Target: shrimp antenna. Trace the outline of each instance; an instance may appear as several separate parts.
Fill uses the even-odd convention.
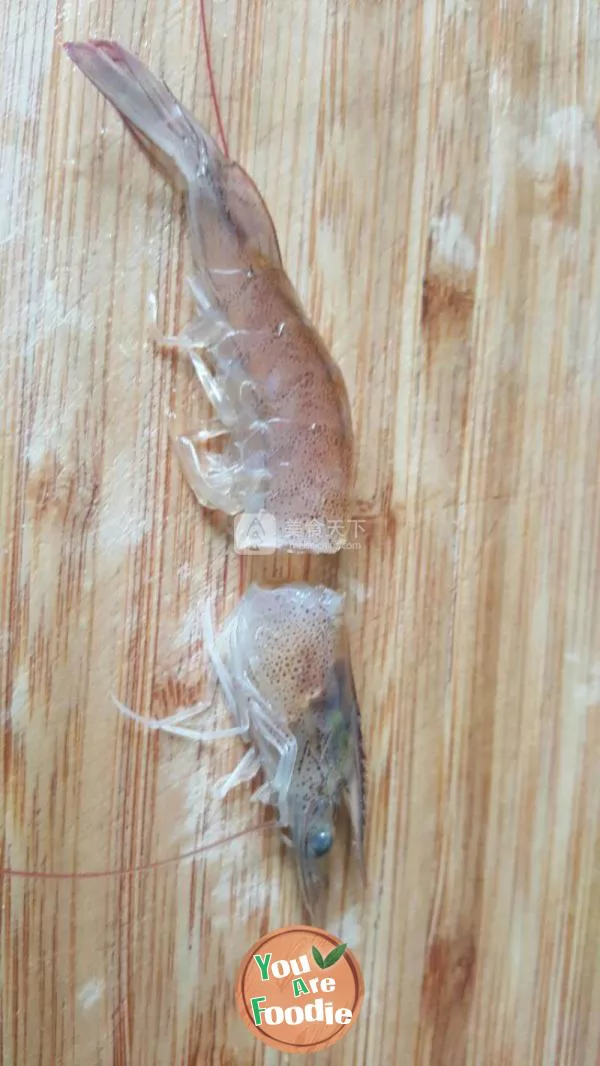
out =
[[[220,136],[222,143],[224,154],[228,159],[229,156],[228,145],[221,114],[212,65],[211,51],[206,18],[206,0],[199,0],[200,4],[200,11],[202,35],[211,97],[213,104]]]
[[[5,877],[27,879],[72,880],[86,880],[113,877],[131,876],[140,873],[149,872],[158,868],[188,859],[217,847],[221,847],[237,839],[255,832],[279,827],[279,823],[275,821],[253,825],[223,838],[178,855],[135,867],[93,871],[86,871],[77,873],[33,871],[8,868],[0,869],[0,879]]]

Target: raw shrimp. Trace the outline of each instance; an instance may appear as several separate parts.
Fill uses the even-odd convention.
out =
[[[236,725],[211,733],[191,728],[188,721],[200,712],[196,709],[159,720],[149,720],[118,704],[124,714],[147,726],[204,741],[238,733],[249,746],[235,770],[217,785],[217,793],[222,796],[241,782],[251,780],[261,769],[265,778],[254,797],[277,808],[279,826],[296,853],[300,883],[307,908],[312,914],[325,882],[323,860],[333,847],[336,816],[343,798],[348,807],[361,873],[364,869],[363,841],[365,819],[364,762],[359,709],[349,654],[348,638],[343,616],[343,595],[322,586],[296,584],[273,589],[251,586],[226,621],[216,640],[208,614],[205,640],[215,672]]]
[[[238,164],[225,157],[211,136],[137,58],[112,41],[64,45],[70,57],[114,107],[138,142],[178,185],[186,189],[194,271],[188,280],[196,305],[196,315],[180,336],[161,340],[186,352],[217,417],[176,437],[174,443],[188,483],[203,506],[233,515],[269,515],[271,520],[260,524],[260,545],[263,549],[328,553],[339,551],[349,515],[353,464],[353,435],[348,396],[341,373],[304,311],[283,266],[277,236],[269,211],[252,180]],[[208,450],[207,443],[221,437],[221,451]]]

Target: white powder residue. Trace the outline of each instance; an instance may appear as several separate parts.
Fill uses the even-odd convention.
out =
[[[354,603],[361,605],[371,599],[371,595],[367,589],[364,582],[354,578],[349,578],[348,583],[348,592],[350,597]]]
[[[363,933],[361,924],[359,919],[362,912],[362,907],[355,905],[347,910],[342,916],[340,932],[340,939],[349,945],[352,949],[358,947],[361,942]]]
[[[455,18],[458,15],[462,13],[468,13],[471,5],[471,0],[445,0],[443,7],[443,18],[448,21]]]
[[[11,85],[12,89],[10,93],[6,92],[6,102],[10,113],[29,120],[36,109],[40,95],[43,91],[43,83],[52,55],[52,39],[50,34],[36,33],[31,26],[29,32],[19,33],[18,42],[4,41],[4,49],[3,60],[5,68],[5,86]]]
[[[183,839],[193,837],[197,829],[199,820],[203,818],[204,811],[210,800],[210,784],[208,768],[208,759],[199,764],[196,770],[189,774],[186,784],[184,815],[181,828]]]
[[[32,471],[42,466],[47,456],[50,460],[52,455],[51,446],[52,440],[49,434],[41,433],[36,433],[32,438],[30,442],[26,447],[24,451],[25,457]],[[56,432],[52,434],[52,438],[56,439]]]
[[[445,213],[432,220],[430,229],[433,245],[438,254],[444,261],[466,271],[474,271],[476,264],[476,250],[473,242],[465,231],[462,219],[455,213]]]
[[[500,69],[495,67],[490,74],[490,98],[492,106],[492,134],[489,145],[490,189],[489,214],[492,233],[497,229],[504,206],[505,194],[510,169],[514,169],[512,162],[515,156],[518,133],[511,116],[513,112],[512,105],[513,99],[511,79]]]
[[[78,1000],[84,1009],[88,1010],[101,1000],[104,994],[105,986],[105,982],[100,979],[91,979],[82,986],[78,993]]]
[[[581,166],[585,160],[587,168],[596,166],[600,159],[600,152],[593,125],[579,106],[572,106],[557,110],[545,120],[538,134],[534,137],[522,137],[519,146],[520,161],[540,180],[551,178],[560,162],[572,167]]]
[[[279,900],[279,882],[275,879],[267,880],[262,864],[249,871],[245,871],[242,878],[233,863],[223,867],[219,879],[212,892],[212,899],[215,905],[213,920],[215,927],[223,929],[231,926],[232,920],[237,923],[246,921],[254,914],[270,905],[277,907]]]
[[[575,686],[574,694],[578,703],[582,705],[582,709],[587,710],[597,705],[600,705],[600,663],[596,663],[592,668],[590,672],[590,679],[586,683],[582,683]]]
[[[0,723],[10,725],[13,730],[24,730],[27,725],[28,712],[30,699],[28,671],[23,667],[17,676],[13,690],[11,704],[9,708],[0,712]]]
[[[150,527],[149,518],[142,513],[143,501],[136,500],[136,484],[138,473],[133,466],[131,457],[126,454],[121,454],[115,460],[107,473],[103,487],[103,499],[99,514],[99,538],[101,549],[105,551],[134,547],[140,543]]]
[[[196,603],[185,614],[181,627],[175,638],[175,647],[180,648],[186,648],[203,640],[204,620],[204,604]]]
[[[20,209],[19,199],[26,184],[24,180],[26,168],[30,167],[30,161],[18,146],[4,143],[2,147],[2,167],[0,167],[0,249],[5,245],[9,245],[22,231],[23,223],[15,225],[15,220],[22,218],[23,213]],[[5,331],[3,338],[7,342],[7,336]]]

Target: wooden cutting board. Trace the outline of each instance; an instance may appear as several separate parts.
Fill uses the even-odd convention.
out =
[[[111,692],[143,715],[156,716],[202,697],[208,678],[200,615],[208,596],[221,620],[251,581],[327,580],[346,589],[369,769],[368,886],[364,896],[344,839],[337,845],[325,927],[351,944],[363,968],[367,996],[359,1023],[319,1064],[425,1066],[596,1066],[600,1059],[599,877],[600,775],[599,455],[600,7],[592,0],[214,0],[207,10],[215,77],[231,152],[252,173],[273,212],[289,273],[345,373],[358,440],[357,530],[338,561],[236,557],[226,529],[197,507],[169,447],[170,412],[186,427],[207,413],[189,369],[151,345],[149,294],[156,294],[160,328],[175,333],[191,312],[184,282],[190,254],[181,204],[60,50],[61,41],[93,35],[116,38],[141,56],[215,132],[197,0],[12,0],[0,10],[0,289],[2,306],[0,388],[0,703],[2,868],[72,873],[135,867],[182,854],[261,819],[246,787],[219,803],[210,789],[241,755],[239,743],[199,746],[131,727],[115,712]],[[262,933],[303,918],[292,861],[275,834],[265,831],[146,873],[82,880],[0,878],[0,1063],[4,1066],[270,1065],[288,1060],[254,1042],[234,1011],[233,988],[239,959]]]

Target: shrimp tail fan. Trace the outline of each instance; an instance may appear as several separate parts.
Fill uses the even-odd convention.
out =
[[[270,214],[256,186],[240,166],[225,157],[212,137],[195,118],[174,96],[167,86],[156,78],[142,62],[116,42],[94,40],[86,43],[66,43],[64,47],[69,57],[103,96],[112,104],[137,142],[150,158],[180,190],[186,191],[194,261],[197,271],[196,290],[204,293],[202,303],[206,306],[219,304],[228,286],[227,280],[217,284],[208,272],[229,272],[265,263],[281,268],[281,257],[276,233]]]
[[[128,129],[146,152],[168,175],[178,187],[183,188],[205,175],[209,162],[222,161],[224,157],[216,143],[195,119],[177,100],[166,85],[158,80],[139,59],[115,42],[99,40],[82,43],[67,43],[63,46],[68,55],[87,78],[118,112]]]

